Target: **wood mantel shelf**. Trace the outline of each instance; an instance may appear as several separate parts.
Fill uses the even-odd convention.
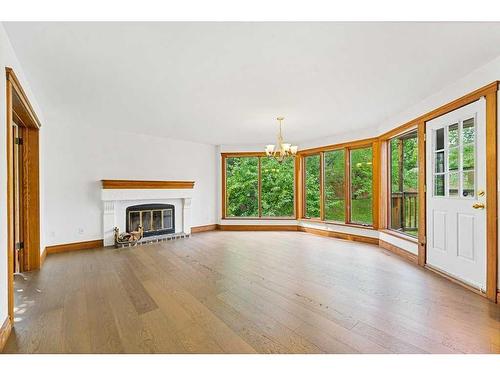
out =
[[[193,189],[195,181],[152,181],[130,180],[101,180],[103,189]]]

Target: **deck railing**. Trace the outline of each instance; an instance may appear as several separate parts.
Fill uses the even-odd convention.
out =
[[[391,225],[392,229],[400,230],[404,232],[411,231],[417,231],[418,225],[418,192],[395,192],[391,194],[392,203],[391,216]]]

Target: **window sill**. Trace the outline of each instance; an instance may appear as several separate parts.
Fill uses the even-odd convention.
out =
[[[264,221],[269,220],[296,220],[296,218],[294,217],[222,217],[221,220],[239,220],[243,221],[248,220],[260,220]]]
[[[418,239],[397,231],[389,229],[380,229],[379,231],[381,232],[392,236],[418,245],[419,243]]]
[[[349,223],[343,223],[331,221],[324,221],[319,219],[309,218],[300,218],[296,220],[303,221],[317,223],[332,225],[344,226],[349,227],[358,228],[362,229],[375,230],[373,226],[369,226],[357,224]]]

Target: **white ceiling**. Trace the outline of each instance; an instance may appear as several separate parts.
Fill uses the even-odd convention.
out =
[[[275,139],[277,115],[285,115],[285,138],[295,143],[378,125],[386,118],[396,114],[485,63],[500,55],[500,23],[3,23],[47,122],[57,123],[61,126],[82,125],[109,128],[214,144],[235,144],[268,143]]]

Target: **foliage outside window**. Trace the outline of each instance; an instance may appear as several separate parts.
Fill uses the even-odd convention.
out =
[[[371,225],[373,220],[372,209],[372,190],[373,186],[372,179],[373,174],[372,165],[372,147],[367,147],[350,150],[350,170],[351,210],[350,222],[360,224]]]
[[[294,158],[289,158],[280,163],[274,159],[263,157],[226,157],[226,217],[294,217]],[[259,174],[261,179],[259,185]]]
[[[334,221],[345,222],[345,151],[342,149],[326,152],[324,154],[324,191],[325,213],[325,220],[330,221]]]
[[[390,219],[390,228],[412,236],[417,236],[418,232],[418,142],[417,131],[415,130],[391,139],[390,144],[390,204],[391,208]]]
[[[258,186],[258,171],[259,163],[258,157],[232,157],[226,159],[226,182],[227,210],[227,216],[232,217],[258,217],[258,201],[259,197]]]
[[[294,216],[294,158],[286,158],[281,164],[274,158],[261,157],[261,194],[262,216],[267,217],[290,217]]]
[[[305,169],[305,216],[308,218],[319,218],[320,216],[320,154],[308,156],[304,157]]]

